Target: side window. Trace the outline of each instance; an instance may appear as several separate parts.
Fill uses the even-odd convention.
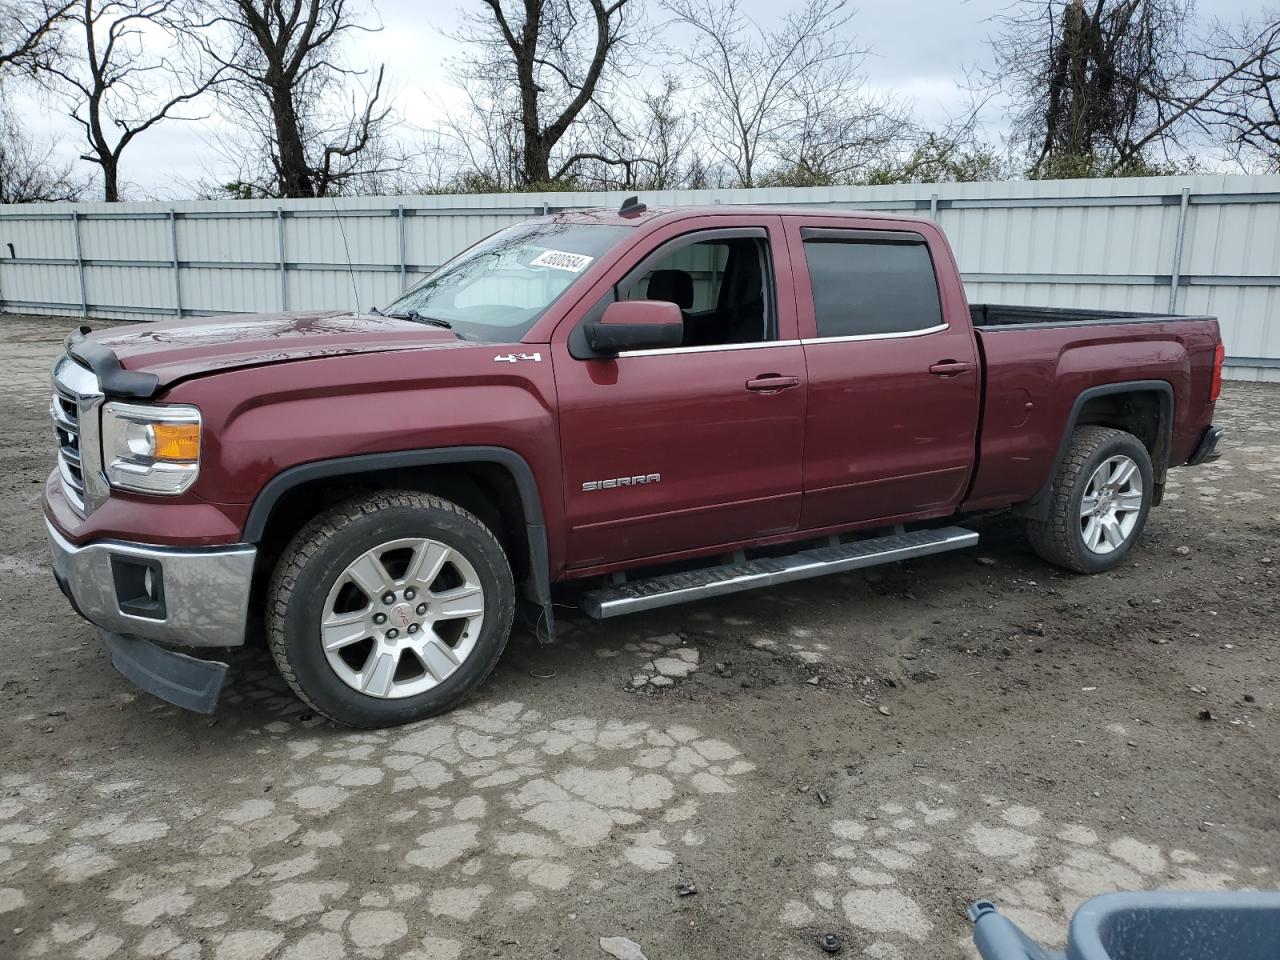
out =
[[[759,342],[775,339],[773,312],[773,277],[767,241],[753,237],[720,237],[682,244],[666,252],[656,261],[648,260],[619,284],[614,293],[619,300],[661,300],[675,303],[681,309],[685,329],[683,346],[699,346]]]
[[[818,337],[842,337],[913,332],[937,327],[943,323],[937,281],[927,246],[921,242],[884,242],[805,237],[804,249],[813,295]]]
[[[660,271],[676,271],[688,273],[691,281],[692,297],[689,312],[700,313],[716,309],[732,241],[706,241],[687,245],[673,252],[653,267],[634,279],[629,277],[622,299],[671,299],[667,296],[651,297],[648,290],[654,285],[654,275]],[[657,287],[661,287],[664,281],[660,276]],[[656,289],[655,292],[670,293],[665,289]]]

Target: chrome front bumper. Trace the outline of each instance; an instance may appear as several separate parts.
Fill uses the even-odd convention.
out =
[[[106,632],[194,647],[230,647],[244,644],[252,577],[257,548],[246,544],[207,548],[180,549],[104,540],[77,547],[65,539],[46,518],[56,580],[79,614]]]

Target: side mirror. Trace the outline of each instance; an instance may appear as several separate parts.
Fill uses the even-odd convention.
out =
[[[615,302],[608,306],[599,322],[584,324],[583,329],[589,347],[599,355],[612,356],[624,351],[682,346],[684,333],[682,313],[676,304],[666,301],[637,300]]]

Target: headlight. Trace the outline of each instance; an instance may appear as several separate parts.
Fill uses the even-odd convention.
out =
[[[102,433],[105,473],[111,486],[141,493],[176,495],[188,489],[198,476],[201,441],[201,417],[198,409],[192,406],[175,405],[167,406],[108,402],[103,409]]]

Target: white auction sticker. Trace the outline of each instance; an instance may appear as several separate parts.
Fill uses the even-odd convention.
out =
[[[530,262],[530,266],[542,266],[574,273],[579,273],[589,265],[594,258],[590,256],[569,252],[546,250]]]

